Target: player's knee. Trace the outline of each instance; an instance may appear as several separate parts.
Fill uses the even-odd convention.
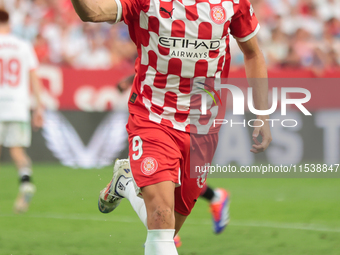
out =
[[[22,166],[22,167],[31,165],[31,161],[29,157],[26,153],[24,149],[22,148],[16,147],[12,147],[14,148],[10,148],[10,154],[14,162],[18,165]]]
[[[151,209],[150,217],[148,217],[152,228],[169,228],[175,225],[175,218],[173,208],[169,207],[171,206],[161,205],[159,205],[152,210]]]
[[[153,211],[153,216],[156,218],[174,218],[174,213],[172,209],[168,206],[157,206]]]

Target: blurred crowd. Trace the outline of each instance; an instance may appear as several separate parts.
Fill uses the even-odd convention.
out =
[[[340,65],[340,0],[250,0],[253,6],[260,23],[261,29],[258,36],[268,64],[271,67],[287,67],[294,68],[305,67],[312,68],[317,70],[338,68]],[[243,59],[241,54],[236,47],[235,43],[232,43],[232,48],[236,53],[232,61],[236,65],[242,64]]]
[[[11,15],[11,25],[13,33],[32,42],[41,63],[55,64],[90,69],[107,69],[124,62],[133,63],[136,56],[136,50],[129,38],[127,27],[122,22],[118,25],[82,23],[74,11],[70,0],[1,0]],[[261,29],[258,36],[263,51],[269,66],[273,68],[289,67],[294,68],[304,67],[320,69],[332,69],[340,66],[340,0],[250,0],[254,8],[261,25]],[[243,57],[237,46],[237,42],[231,41],[232,65],[238,66],[243,64]]]
[[[50,64],[56,64],[66,66],[71,66],[76,68],[95,69],[108,69],[115,65],[120,65],[124,62],[134,62],[136,53],[134,44],[131,42],[126,27],[123,23],[114,26],[107,23],[100,24],[90,23],[83,23],[76,14],[70,0],[2,0],[6,9],[9,11],[12,31],[12,33],[32,42],[41,63]]]

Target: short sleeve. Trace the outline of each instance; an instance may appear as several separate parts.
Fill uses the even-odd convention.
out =
[[[143,0],[115,0],[117,5],[117,14],[116,23],[122,21],[123,21],[127,24],[129,24],[131,20],[133,20],[139,17],[140,13],[141,10],[142,12],[144,2],[146,2]]]
[[[35,51],[32,45],[31,44],[27,44],[28,51],[27,53],[28,57],[27,62],[28,60],[29,69],[32,70],[37,69],[39,64],[39,62]]]
[[[260,28],[260,26],[256,17],[252,6],[249,0],[240,0],[239,10],[236,12],[231,21],[230,27],[230,31],[231,33],[237,41],[241,42],[245,42],[249,40],[257,34]]]

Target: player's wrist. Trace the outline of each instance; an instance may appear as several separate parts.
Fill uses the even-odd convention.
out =
[[[257,115],[257,119],[262,120],[264,121],[269,119],[270,118],[269,115]]]
[[[45,110],[45,109],[44,105],[40,104],[38,104],[34,110],[34,111],[39,112],[44,112]]]

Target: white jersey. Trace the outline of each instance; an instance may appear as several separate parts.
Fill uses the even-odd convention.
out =
[[[32,45],[12,35],[7,34],[5,35],[0,35],[0,121],[29,121],[30,117],[29,111],[30,109],[30,91],[29,87],[30,81],[29,73],[38,67],[38,61]]]

